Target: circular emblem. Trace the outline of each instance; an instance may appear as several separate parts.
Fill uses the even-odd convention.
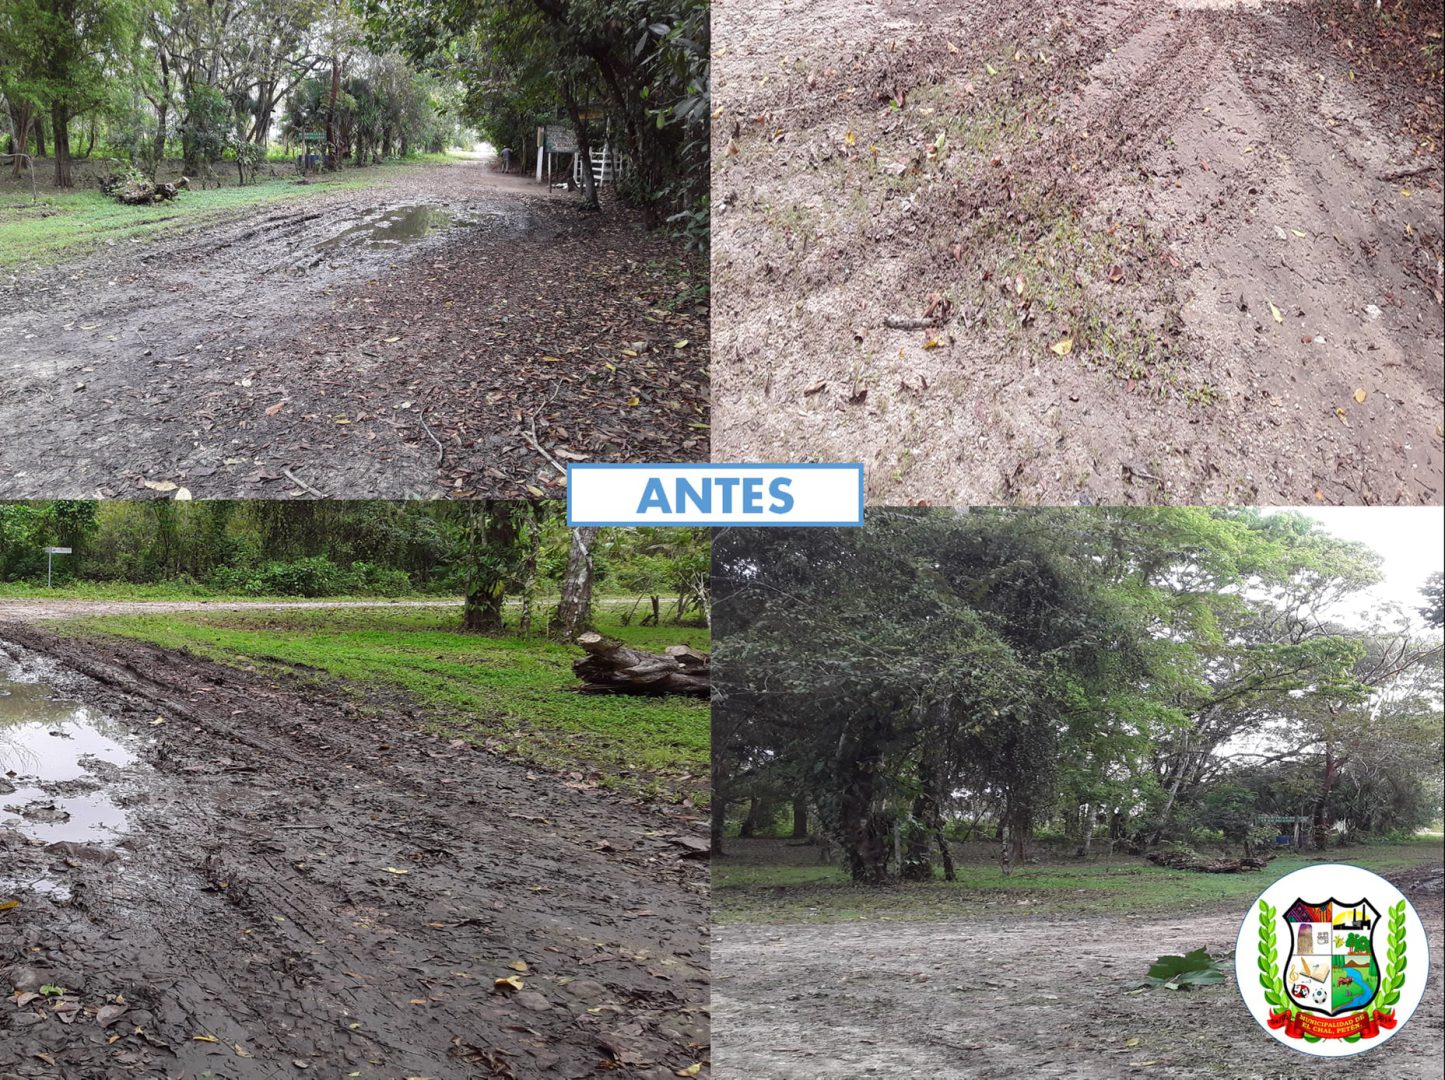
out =
[[[1272,884],[1253,905],[1241,925],[1235,957],[1237,983],[1246,1006],[1259,1024],[1279,1042],[1308,1054],[1327,1057],[1350,1056],[1383,1044],[1411,1018],[1423,995],[1428,971],[1428,941],[1420,918],[1398,889],[1374,873],[1348,864],[1319,864],[1290,873]]]

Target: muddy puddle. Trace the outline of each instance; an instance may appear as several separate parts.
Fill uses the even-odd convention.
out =
[[[377,209],[339,233],[317,245],[319,251],[330,251],[355,246],[374,248],[397,247],[451,227],[477,224],[476,219],[458,213],[446,206],[427,204],[412,204]]]
[[[35,846],[70,844],[109,848],[118,843],[129,825],[126,810],[116,799],[116,781],[136,764],[136,754],[127,746],[123,734],[109,717],[54,690],[46,678],[52,674],[41,661],[18,660],[0,651],[0,832],[16,833]],[[64,889],[46,880],[14,879],[0,865],[0,892],[16,887],[63,896]]]

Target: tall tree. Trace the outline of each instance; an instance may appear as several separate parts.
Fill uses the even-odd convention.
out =
[[[560,601],[551,623],[551,635],[559,641],[572,642],[582,632],[591,628],[593,587],[595,571],[592,549],[600,530],[592,527],[571,528],[568,560],[561,584]]]

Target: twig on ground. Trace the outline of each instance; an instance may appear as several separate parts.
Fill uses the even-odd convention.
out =
[[[1378,179],[1385,182],[1392,182],[1421,175],[1432,172],[1437,168],[1437,164],[1431,163],[1380,175]]]
[[[566,469],[548,452],[541,445],[536,429],[536,418],[543,410],[554,401],[558,393],[559,388],[554,386],[546,401],[533,412],[529,420],[530,433],[523,432],[523,439],[565,477]]]
[[[325,499],[329,497],[325,494],[306,482],[295,476],[287,467],[283,467],[282,471],[285,476],[307,492],[318,498]]]
[[[920,330],[932,328],[939,325],[939,320],[933,317],[921,318],[896,315],[886,315],[883,321],[885,327],[898,330]]]
[[[442,466],[445,453],[443,444],[436,437],[427,424],[424,412],[419,415],[420,422],[423,429],[437,447],[438,451],[436,466],[438,469]]]
[[[530,432],[523,432],[523,439],[565,477],[566,469],[548,452],[542,447],[536,434],[535,423],[533,421]]]

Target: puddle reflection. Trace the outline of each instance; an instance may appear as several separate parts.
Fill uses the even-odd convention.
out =
[[[135,755],[118,740],[119,733],[112,721],[79,702],[64,700],[40,680],[44,673],[26,667],[0,653],[0,829],[10,829],[43,844],[65,841],[81,843],[113,842],[127,826],[126,812],[111,799],[108,789],[120,770],[135,763]]]

